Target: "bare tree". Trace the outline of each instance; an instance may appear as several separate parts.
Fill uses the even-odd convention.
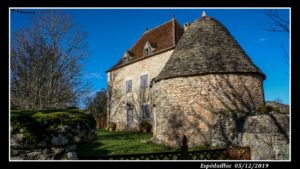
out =
[[[281,16],[278,12],[278,10],[268,10],[266,13],[266,14],[269,18],[271,22],[270,26],[268,26],[270,27],[266,29],[269,31],[276,32],[285,32],[289,33],[289,20]]]
[[[100,91],[96,93],[94,97],[88,100],[87,104],[87,108],[86,108],[88,112],[89,112],[96,118],[106,114],[107,110],[106,108],[107,104],[107,91],[105,89],[101,89]]]
[[[279,14],[278,10],[268,10],[266,13],[270,21],[269,27],[267,28],[262,28],[264,29],[271,32],[284,32],[289,34],[290,31],[289,26],[289,20],[285,18],[281,15]],[[283,57],[286,63],[289,64],[289,54],[287,48],[282,43],[282,47],[284,54],[283,52]]]
[[[118,111],[122,104],[124,100],[124,94],[123,94],[119,85],[120,85],[120,81],[117,77],[119,73],[119,70],[114,70],[108,74],[108,78],[107,95],[107,110],[108,108],[107,115],[107,122],[110,122],[111,120],[111,116],[112,118],[117,111]]]
[[[86,100],[86,112],[91,113],[96,121],[96,127],[99,128],[103,128],[106,126],[107,122],[107,91],[104,89],[102,89],[90,98]]]
[[[11,80],[11,106],[21,109],[44,109],[63,108],[75,105],[80,97],[88,91],[87,87],[81,80],[81,71],[83,60],[88,54],[87,44],[85,40],[86,34],[72,24],[72,19],[68,16],[60,11],[54,10],[43,10],[38,12],[32,18],[32,22],[30,27],[16,32],[12,35],[10,76]]]
[[[150,117],[149,117],[151,110],[151,94],[150,87],[148,87],[144,89],[137,89],[133,90],[132,97],[131,96],[130,101],[131,99],[133,106],[134,104],[135,112],[139,112],[139,117],[136,118],[138,118],[140,122],[145,121],[151,122],[150,121]],[[147,106],[148,110],[146,110],[144,106]],[[146,115],[146,111],[148,113],[148,117],[144,115]]]
[[[279,98],[273,99],[275,100],[273,101],[278,103],[283,104],[283,103],[282,99],[278,97]]]

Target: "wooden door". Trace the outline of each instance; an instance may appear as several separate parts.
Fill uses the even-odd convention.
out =
[[[127,111],[127,128],[131,129],[132,127],[133,129],[133,121],[134,123],[133,118],[133,108],[128,108]]]

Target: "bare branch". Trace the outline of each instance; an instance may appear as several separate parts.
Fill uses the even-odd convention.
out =
[[[266,13],[266,14],[269,18],[271,21],[270,28],[266,29],[269,31],[276,32],[285,32],[289,33],[289,21],[285,19],[281,16],[280,15],[278,12],[278,10],[271,10]]]
[[[80,63],[85,57],[85,53],[87,53],[87,46],[85,40],[85,34],[79,31],[73,27],[71,19],[65,15],[51,10],[47,10],[33,16],[32,27],[17,32],[12,36],[13,38],[11,53],[11,87],[11,100],[14,106],[23,109],[37,109],[60,108],[64,108],[73,104],[89,90],[87,85],[80,80],[80,74],[82,66]],[[64,39],[68,39],[73,36],[73,40],[67,41]],[[69,52],[71,48],[73,52]]]

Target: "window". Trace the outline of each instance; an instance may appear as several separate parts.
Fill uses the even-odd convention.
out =
[[[152,48],[151,44],[147,41],[144,47],[144,56],[146,56],[151,55],[154,50],[154,48]]]
[[[151,54],[151,48],[149,47],[145,49],[144,50],[144,55],[147,56]]]
[[[141,78],[140,89],[144,89],[148,88],[148,75],[142,75]]]
[[[127,63],[128,61],[128,57],[127,56],[123,58],[123,63]]]
[[[144,120],[145,119],[149,119],[150,114],[149,109],[149,105],[147,104],[143,104],[142,107],[142,119]]]
[[[131,57],[129,53],[129,51],[126,51],[123,55],[123,63],[125,64],[129,61]]]
[[[126,83],[126,93],[128,93],[132,92],[132,80],[127,80]]]

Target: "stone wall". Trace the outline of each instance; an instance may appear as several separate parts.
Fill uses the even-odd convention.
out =
[[[241,112],[224,112],[218,114],[217,118],[217,122],[212,131],[212,138],[211,142],[213,147],[217,147],[240,146],[249,146],[251,149],[251,160],[287,160],[289,157],[288,149],[289,147],[289,116],[286,114],[281,114],[273,112],[272,113],[264,114],[256,112],[241,113]]]
[[[241,146],[250,146],[251,150],[251,159],[256,160],[289,160],[289,142],[290,138],[289,131],[289,116],[285,114],[272,113],[268,114],[247,117],[244,126],[245,130],[242,136],[242,139],[240,143]]]
[[[185,134],[188,138],[190,147],[206,144],[212,144],[213,129],[218,123],[219,112],[236,112],[237,110],[240,112],[249,112],[257,109],[264,104],[264,99],[262,87],[262,77],[251,74],[238,75],[236,74],[221,74],[217,75],[211,74],[207,75],[188,77],[182,77],[162,80],[153,85],[153,89],[152,100],[154,121],[153,124],[153,132],[154,142],[172,146],[178,146],[178,140]],[[231,123],[229,120],[227,123]]]
[[[13,160],[77,160],[76,145],[82,143],[94,140],[98,138],[96,134],[95,125],[95,120],[90,116],[79,111],[59,112],[19,112],[11,112],[11,123],[10,146],[10,159]]]
[[[150,95],[149,88],[143,91],[140,90],[140,76],[148,73],[148,81],[150,86],[150,81],[158,75],[165,65],[174,50],[169,50],[169,51],[162,53],[134,63],[128,65],[117,69],[107,73],[108,80],[108,84],[112,86],[111,89],[112,97],[109,104],[110,106],[110,117],[109,121],[116,123],[116,130],[126,130],[127,110],[127,103],[133,104],[134,110],[134,121],[132,129],[137,129],[140,122],[141,114],[140,115],[141,110],[140,109],[142,100],[141,99],[141,95],[144,95],[146,102],[150,104]],[[131,93],[126,94],[125,89],[125,82],[128,80],[132,80],[132,84],[133,90]],[[152,119],[151,113],[149,119]],[[153,120],[149,120],[150,124]]]
[[[45,137],[45,139],[39,141],[34,145],[30,143],[24,142],[26,136],[22,132],[13,134],[11,136],[11,150],[10,148],[11,156],[11,160],[77,160],[76,147],[77,144],[86,142],[91,141],[97,139],[97,136],[94,130],[86,128],[78,124],[77,127],[73,129],[66,125],[60,127],[57,132],[51,135]]]

